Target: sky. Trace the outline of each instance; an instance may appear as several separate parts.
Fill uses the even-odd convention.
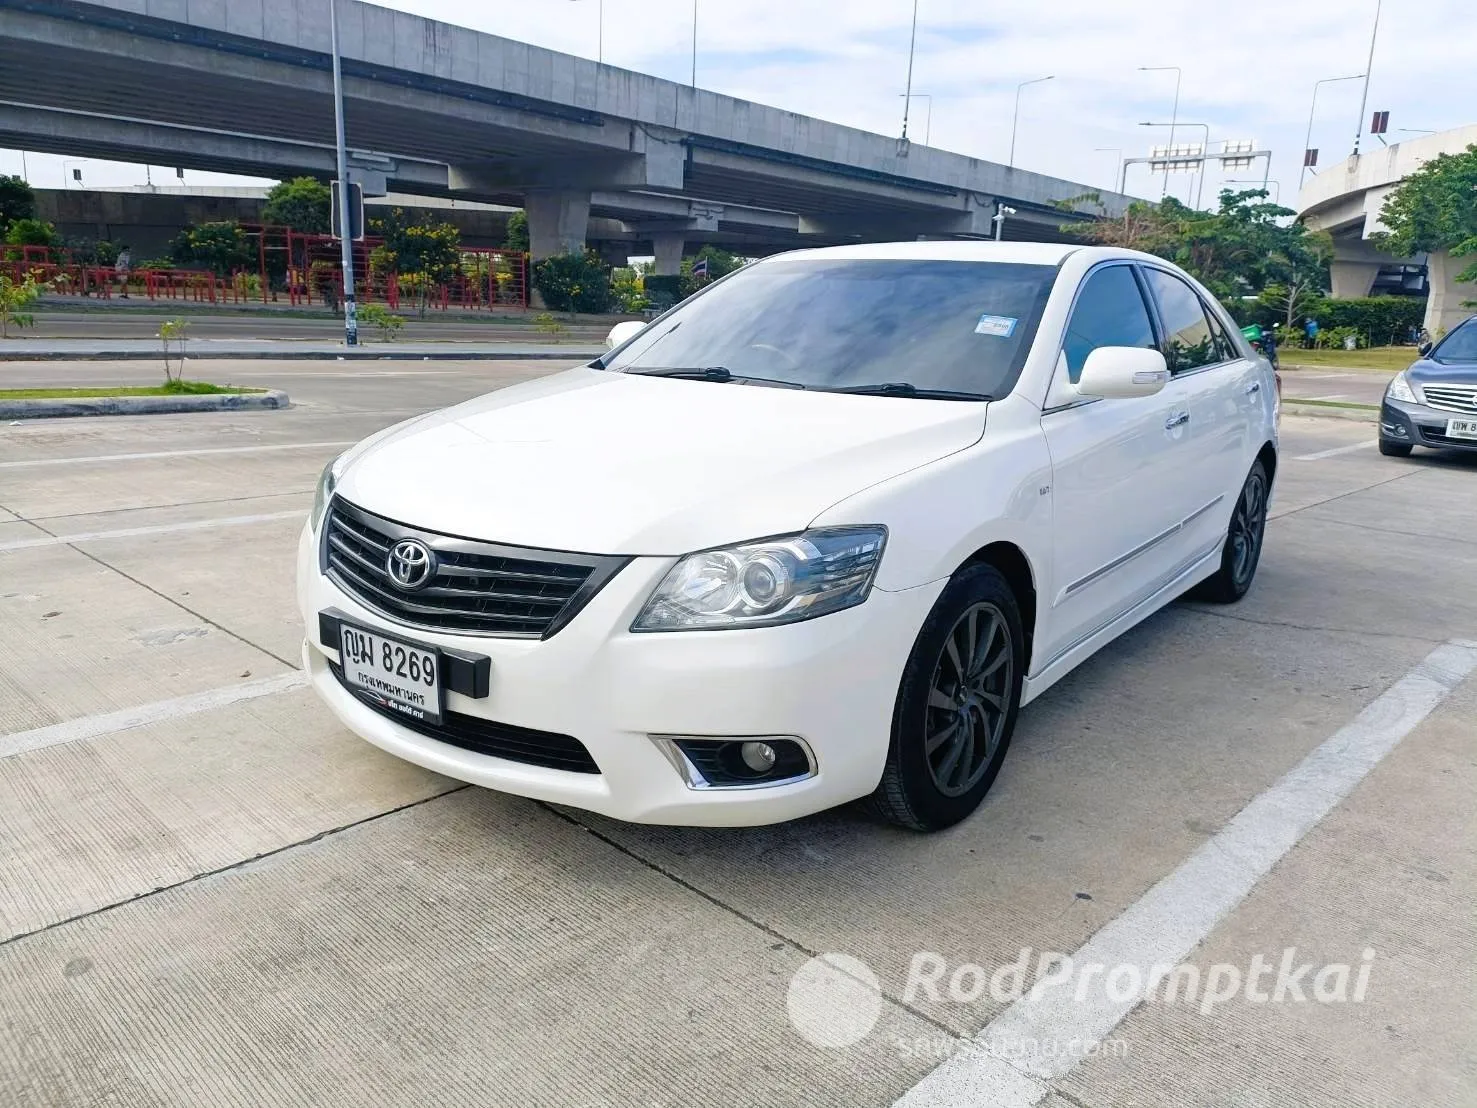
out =
[[[1282,202],[1294,207],[1314,81],[1365,72],[1377,0],[1037,0],[920,0],[913,74],[914,99],[908,133],[915,141],[1003,163],[1009,155],[1017,83],[1050,75],[1021,93],[1015,165],[1105,189],[1114,186],[1121,156],[1143,156],[1170,131],[1138,124],[1170,121],[1177,79],[1173,71],[1140,72],[1142,66],[1179,66],[1182,72],[1176,142],[1199,142],[1208,127],[1213,149],[1224,139],[1253,141],[1274,153],[1270,174]],[[901,131],[914,0],[697,0],[697,82],[704,88],[888,135]],[[691,80],[694,0],[388,0],[384,5],[589,58],[602,49],[606,63],[683,82]],[[1477,67],[1471,63],[1471,44],[1477,40],[1477,6],[1469,0],[1385,0],[1365,111],[1390,111],[1390,143],[1418,136],[1410,129],[1443,130],[1477,121]],[[1353,145],[1363,80],[1322,85],[1312,135],[1325,168],[1347,157]],[[28,154],[27,168],[34,185],[60,188],[74,167],[91,186],[144,183],[144,167]],[[1127,192],[1158,198],[1166,182],[1143,166],[1130,166]],[[1179,173],[1168,179],[1169,191],[1187,200],[1198,183]],[[188,171],[186,184],[223,184],[247,179]],[[20,154],[0,150],[0,172],[20,172]],[[1212,169],[1203,186],[1208,204],[1227,175]],[[172,166],[153,170],[155,184],[177,184]],[[1227,176],[1261,178],[1262,165]],[[1380,139],[1365,136],[1363,149],[1379,148]],[[597,29],[603,4],[603,47]]]

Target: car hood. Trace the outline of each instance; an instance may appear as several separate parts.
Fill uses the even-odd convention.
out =
[[[1444,363],[1428,359],[1422,359],[1415,362],[1406,372],[1409,379],[1421,384],[1444,382],[1468,384],[1477,384],[1477,362]]]
[[[827,507],[873,484],[965,448],[983,434],[984,405],[965,402],[845,395],[756,386],[646,377],[582,368],[504,389],[403,425],[350,452],[338,486],[339,495],[372,512],[424,529],[489,541],[589,553],[667,555],[803,529]]]

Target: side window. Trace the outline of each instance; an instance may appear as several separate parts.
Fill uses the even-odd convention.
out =
[[[1139,286],[1129,265],[1116,265],[1094,271],[1081,289],[1067,326],[1064,347],[1071,383],[1077,383],[1088,355],[1094,349],[1105,346],[1119,346],[1155,348],[1153,328]]]
[[[1240,358],[1241,354],[1213,309],[1202,301],[1202,307],[1208,319],[1217,355],[1215,360],[1219,362],[1233,361]]]
[[[1158,306],[1165,333],[1163,353],[1172,373],[1181,373],[1222,361],[1203,305],[1195,291],[1181,279],[1161,270],[1146,267],[1144,272]]]

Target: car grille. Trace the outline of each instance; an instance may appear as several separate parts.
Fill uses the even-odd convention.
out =
[[[1477,415],[1477,385],[1440,384],[1436,385],[1427,384],[1420,387],[1427,405],[1440,409],[1460,413]]]
[[[417,529],[373,514],[335,498],[325,520],[320,558],[323,570],[340,587],[372,609],[404,624],[445,631],[502,637],[547,638],[564,626],[629,559],[575,554],[487,543]],[[435,572],[420,588],[402,590],[391,578],[387,562],[393,546],[402,539],[416,539],[434,554]]]
[[[1456,438],[1445,434],[1445,426],[1418,425],[1418,429],[1422,439],[1431,444],[1472,449],[1477,447],[1477,440]]]
[[[442,725],[429,724],[387,708],[348,684],[339,665],[331,664],[332,671],[341,684],[363,704],[403,727],[430,738],[470,751],[521,763],[579,773],[598,774],[598,766],[582,743],[571,736],[525,728],[444,710]]]

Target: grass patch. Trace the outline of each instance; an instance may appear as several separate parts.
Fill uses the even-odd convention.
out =
[[[216,385],[204,382],[173,380],[167,384],[152,386],[89,387],[9,389],[0,390],[0,400],[102,398],[115,397],[192,395],[247,394],[264,393],[266,389]]]
[[[1378,411],[1381,406],[1358,403],[1284,397],[1282,403],[1289,404],[1368,411]]]
[[[1350,351],[1281,347],[1278,351],[1279,360],[1288,368],[1299,367],[1382,370],[1395,371],[1406,369],[1420,357],[1415,347],[1394,346],[1369,348]]]

